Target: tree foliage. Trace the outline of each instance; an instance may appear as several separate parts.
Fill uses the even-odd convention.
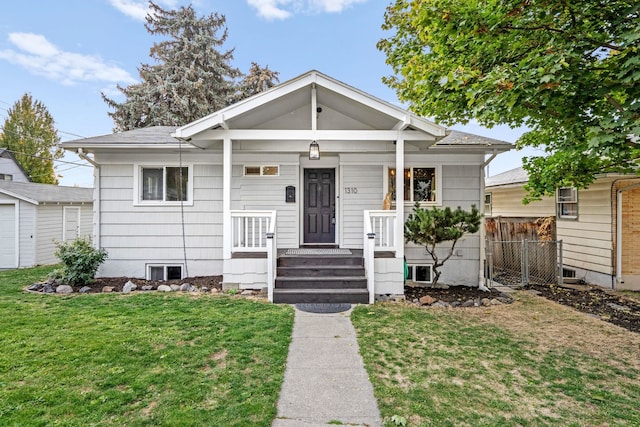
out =
[[[104,101],[116,111],[109,113],[115,124],[115,131],[120,131],[157,125],[170,125],[179,126],[205,116],[218,109],[225,107],[235,94],[234,79],[241,75],[240,71],[231,65],[234,50],[218,51],[228,38],[224,15],[213,13],[205,17],[198,17],[192,6],[182,7],[177,10],[166,10],[150,1],[150,12],[147,16],[145,27],[150,34],[164,36],[164,40],[154,44],[150,50],[150,57],[155,60],[155,64],[142,64],[139,69],[140,83],[118,88],[126,97],[125,102],[119,103],[103,94]]]
[[[234,101],[238,101],[249,97],[261,92],[265,91],[274,86],[279,82],[279,72],[268,69],[268,66],[262,67],[254,61],[252,63],[248,74],[244,76],[237,86],[236,91],[236,96]]]
[[[421,208],[417,202],[405,223],[404,232],[405,241],[423,246],[434,261],[432,268],[434,274],[433,283],[437,283],[441,274],[439,269],[453,254],[457,241],[466,233],[476,233],[479,229],[481,221],[481,215],[475,205],[471,206],[471,211],[466,211],[458,207],[455,211],[448,207],[442,209],[435,207]],[[451,245],[446,249],[446,254],[443,258],[439,257],[437,249],[442,248],[441,243],[450,241]]]
[[[44,104],[38,100],[34,100],[30,94],[26,93],[8,111],[8,116],[3,125],[3,131],[0,135],[0,147],[8,149],[32,181],[38,183],[57,184],[58,180],[54,170],[53,160],[63,157],[63,152],[57,145],[60,139],[57,132],[53,118]]]
[[[530,198],[552,193],[559,186],[586,187],[594,178],[594,174],[605,172],[638,172],[637,163],[640,156],[640,4],[635,0],[584,0],[571,2],[564,0],[397,0],[387,8],[383,29],[395,31],[390,37],[379,41],[378,48],[384,52],[396,75],[383,79],[416,112],[447,124],[475,119],[482,125],[490,127],[497,124],[527,127],[531,130],[519,139],[518,146],[544,147],[548,156],[526,158],[524,164],[531,177],[528,186]]]

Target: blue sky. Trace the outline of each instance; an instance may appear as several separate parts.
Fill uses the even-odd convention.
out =
[[[6,119],[8,109],[27,92],[35,99],[44,103],[55,120],[61,139],[65,140],[111,133],[113,125],[100,93],[113,97],[119,94],[115,89],[116,84],[125,85],[137,82],[139,64],[150,62],[149,48],[160,39],[147,33],[143,25],[147,2],[143,0],[25,0],[4,2],[0,19],[0,124]],[[385,8],[392,0],[194,0],[190,2],[178,0],[157,0],[163,8],[176,8],[191,3],[201,16],[215,12],[225,15],[229,34],[225,49],[235,49],[233,65],[246,73],[252,61],[280,72],[280,81],[284,82],[309,70],[315,69],[386,101],[399,104],[394,92],[381,82],[381,77],[392,74],[383,55],[374,45],[386,35],[381,29]],[[75,164],[57,162],[56,169],[62,176],[61,185],[92,186],[92,168]],[[453,128],[514,142],[522,132],[504,127],[487,129],[472,124]],[[490,166],[491,175],[519,166],[522,153],[514,151],[499,156]],[[64,161],[80,162],[76,155],[66,154]]]

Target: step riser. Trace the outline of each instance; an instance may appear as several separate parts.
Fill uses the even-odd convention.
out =
[[[363,304],[368,304],[369,300],[369,297],[367,293],[362,293],[338,294],[329,292],[327,293],[321,293],[305,294],[304,292],[296,293],[279,294],[276,290],[274,293],[274,303],[296,304],[297,303],[340,303]]]
[[[358,266],[346,267],[313,267],[279,267],[277,270],[277,277],[331,277],[342,276],[361,277],[365,275],[364,268]]]
[[[363,266],[364,264],[363,258],[359,257],[331,257],[327,256],[305,257],[285,256],[278,258],[278,267],[315,266],[333,266],[337,267],[342,266]]]
[[[337,290],[344,289],[367,289],[367,282],[366,278],[350,279],[320,278],[314,279],[307,278],[288,277],[284,278],[276,278],[275,285],[275,289],[328,289],[326,290],[333,289]]]

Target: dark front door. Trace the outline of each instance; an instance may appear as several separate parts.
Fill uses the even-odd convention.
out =
[[[335,244],[335,169],[304,169],[304,243],[311,244]]]

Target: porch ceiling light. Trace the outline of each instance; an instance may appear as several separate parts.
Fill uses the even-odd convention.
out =
[[[318,144],[315,140],[311,142],[309,149],[309,160],[319,160],[320,158],[320,149]]]

